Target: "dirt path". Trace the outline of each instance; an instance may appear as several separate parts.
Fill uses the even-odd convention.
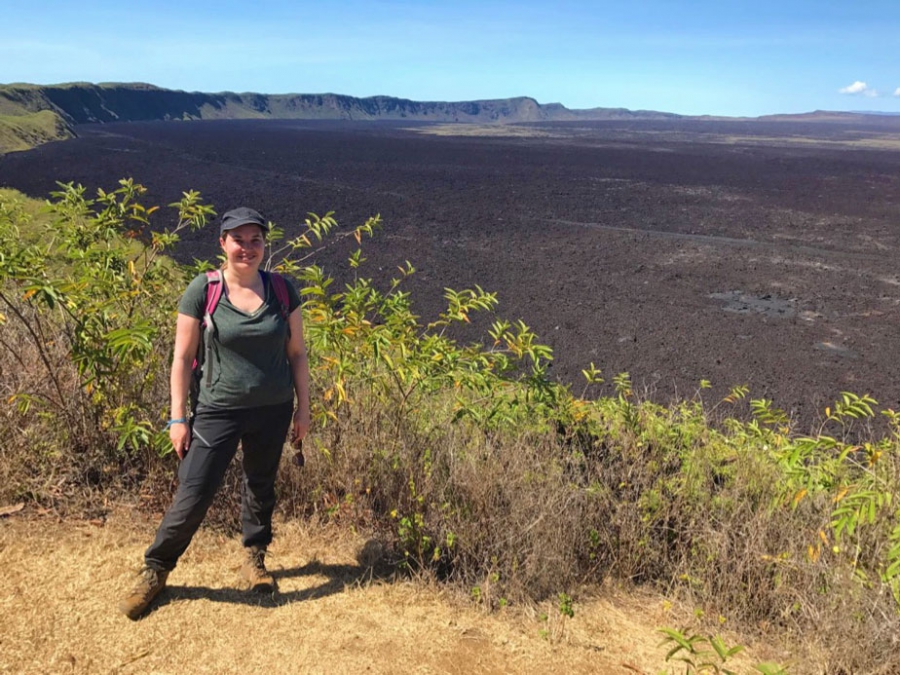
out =
[[[657,673],[664,665],[657,626],[678,624],[662,598],[626,596],[609,591],[604,598],[575,603],[575,618],[562,617],[551,604],[537,608],[508,607],[491,615],[447,591],[421,582],[376,580],[356,560],[366,541],[333,531],[282,524],[270,554],[271,568],[276,571],[280,592],[274,597],[257,597],[235,589],[240,549],[238,540],[202,531],[175,572],[156,609],[136,623],[126,619],[114,609],[121,594],[132,582],[143,549],[152,536],[153,524],[125,513],[103,522],[58,522],[49,518],[12,517],[0,522],[0,673],[554,673]]]

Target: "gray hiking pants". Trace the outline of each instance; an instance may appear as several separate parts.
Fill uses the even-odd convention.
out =
[[[267,546],[272,538],[271,521],[276,499],[275,481],[284,443],[292,420],[293,404],[292,400],[283,404],[243,409],[198,408],[193,423],[190,448],[178,470],[179,485],[173,502],[164,517],[153,543],[145,553],[145,565],[158,570],[171,570],[187,548],[211,504],[240,441],[243,449],[242,526],[244,546]]]

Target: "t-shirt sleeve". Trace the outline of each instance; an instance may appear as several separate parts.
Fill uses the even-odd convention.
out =
[[[207,279],[205,273],[194,278],[188,286],[179,303],[178,308],[178,312],[195,318],[199,320],[203,319],[206,303],[206,293]]]

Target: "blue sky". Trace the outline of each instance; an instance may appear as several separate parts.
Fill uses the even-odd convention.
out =
[[[0,0],[0,83],[141,82],[190,91],[221,92],[381,94],[421,100],[464,100],[529,95],[543,103],[558,102],[572,108],[621,107],[691,114],[752,115],[830,110],[900,111],[900,2],[879,0],[633,1],[626,3],[562,0],[541,2],[393,0],[313,2],[276,0],[254,3],[227,0],[191,2]]]

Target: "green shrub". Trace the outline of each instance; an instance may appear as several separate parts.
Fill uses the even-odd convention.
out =
[[[10,442],[20,442],[32,451],[35,438],[40,439],[36,462],[61,454],[68,460],[64,482],[100,485],[135,454],[146,449],[158,453],[165,447],[166,435],[159,432],[167,389],[166,367],[175,305],[189,271],[173,264],[162,252],[177,242],[182,229],[201,227],[212,212],[195,193],[186,193],[178,205],[176,226],[170,230],[151,232],[148,225],[153,210],[140,205],[143,187],[125,179],[114,192],[99,191],[96,199],[87,199],[81,186],[62,185],[46,205],[46,212],[37,219],[21,200],[3,198],[0,202],[0,297],[4,313],[4,347],[17,367],[10,372],[15,383],[7,397],[22,417]]]

